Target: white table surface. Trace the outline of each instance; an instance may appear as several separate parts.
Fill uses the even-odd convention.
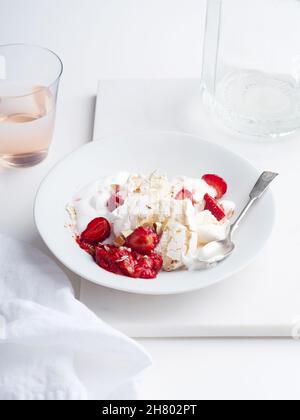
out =
[[[284,196],[293,196],[294,205],[300,202],[294,195],[295,181],[298,177],[298,161],[294,166],[292,162],[300,156],[300,143],[297,138],[291,141],[293,147],[287,146],[287,141],[264,144],[242,140],[216,125],[204,106],[199,90],[201,77],[184,79],[112,79],[100,81],[94,128],[94,141],[101,141],[104,151],[108,145],[104,137],[133,130],[173,130],[193,133],[201,137],[230,148],[252,162],[260,170],[270,169],[279,171],[280,176],[272,186],[276,209],[276,222],[271,236],[266,247],[249,266],[224,281],[207,288],[185,294],[172,296],[145,296],[130,294],[102,287],[83,280],[81,284],[80,297],[83,302],[105,321],[126,334],[136,338],[173,337],[290,337],[294,324],[299,322],[300,306],[300,268],[298,264],[299,241],[297,237],[291,237],[290,231],[300,231],[300,221],[290,217],[290,203],[280,198]],[[279,242],[291,244],[286,250],[278,246]],[[290,259],[288,267],[282,261]],[[248,218],[242,229],[251,221]],[[246,187],[242,186],[245,191],[245,200],[247,194]],[[203,159],[203,155],[199,160],[199,167]]]
[[[32,215],[33,200],[41,179],[58,160],[92,138],[95,97],[98,78],[131,77],[198,77],[201,70],[201,42],[203,31],[205,0],[0,0],[0,43],[22,42],[44,45],[56,51],[63,59],[65,67],[59,98],[57,123],[54,143],[48,160],[36,168],[19,171],[2,171],[0,178],[1,210],[0,215],[0,230],[31,243],[45,250],[34,226]],[[238,398],[289,399],[300,398],[300,362],[299,343],[291,340],[187,340],[140,340],[151,353],[154,360],[154,367],[147,375],[141,390],[141,398],[199,399]],[[67,271],[77,291],[79,279]]]

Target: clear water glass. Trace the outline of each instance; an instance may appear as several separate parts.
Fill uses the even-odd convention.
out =
[[[205,102],[216,116],[229,127],[241,133],[257,137],[261,139],[276,138],[292,133],[300,128],[300,1],[296,0],[207,0],[207,17],[204,47],[204,57],[202,78]]]
[[[55,118],[57,96],[60,78],[64,67],[59,57],[51,51],[42,47],[19,44],[0,46],[0,164],[5,166],[20,167],[27,167],[36,165],[46,158],[53,135]]]

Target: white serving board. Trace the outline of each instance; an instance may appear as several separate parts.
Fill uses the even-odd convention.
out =
[[[81,300],[105,321],[132,337],[260,337],[264,336],[289,337],[300,329],[300,267],[298,263],[300,248],[300,218],[299,214],[300,202],[298,188],[300,181],[300,140],[297,135],[279,141],[265,143],[248,141],[219,127],[203,109],[200,97],[200,80],[196,79],[156,80],[108,80],[100,82],[96,110],[94,139],[131,129],[156,129],[181,131],[197,133],[203,138],[225,145],[252,161],[258,168],[279,171],[280,175],[273,188],[276,199],[277,211],[277,224],[271,239],[260,257],[246,269],[229,279],[210,288],[187,294],[174,296],[144,296],[128,294],[97,286],[82,280],[81,285]]]

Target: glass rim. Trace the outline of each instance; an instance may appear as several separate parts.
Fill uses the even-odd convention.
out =
[[[49,53],[57,59],[60,65],[60,69],[58,74],[51,83],[46,86],[44,86],[31,93],[21,95],[1,96],[0,94],[0,98],[5,100],[22,98],[26,97],[31,96],[42,91],[46,88],[50,88],[58,82],[61,77],[64,70],[64,65],[61,58],[60,59],[59,55],[52,50],[46,47],[41,46],[36,44],[16,43],[12,43],[10,44],[0,44],[0,56],[1,54],[1,49],[3,48],[16,47],[27,47],[39,49]]]

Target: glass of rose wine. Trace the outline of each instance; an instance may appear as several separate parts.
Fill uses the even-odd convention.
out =
[[[53,135],[56,107],[56,102],[59,84],[63,69],[62,61],[54,52],[41,47],[22,44],[0,46],[0,164],[5,166],[18,167],[28,167],[33,166],[41,162],[46,158]]]

